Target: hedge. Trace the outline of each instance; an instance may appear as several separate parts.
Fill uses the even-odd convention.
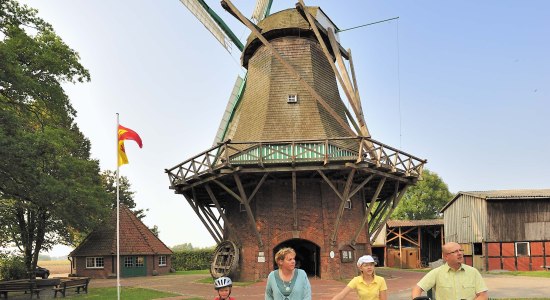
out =
[[[212,249],[206,250],[202,249],[200,250],[187,250],[175,252],[172,256],[172,266],[176,271],[199,270],[210,269],[210,267],[213,257],[214,250]]]

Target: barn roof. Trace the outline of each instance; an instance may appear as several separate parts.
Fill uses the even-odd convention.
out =
[[[390,228],[397,227],[407,227],[422,226],[441,225],[445,224],[443,219],[427,219],[425,220],[388,220],[386,225]]]
[[[456,196],[445,205],[440,211],[443,211],[462,195],[467,195],[487,200],[502,200],[513,199],[522,200],[531,199],[550,198],[550,189],[517,189],[513,190],[503,190],[481,191],[474,191],[458,192]]]
[[[120,255],[150,255],[154,254],[167,255],[174,253],[140,221],[125,205],[120,205]],[[70,253],[71,257],[80,256],[93,256],[116,255],[116,210],[114,210],[108,221],[99,228],[91,232],[77,248]]]

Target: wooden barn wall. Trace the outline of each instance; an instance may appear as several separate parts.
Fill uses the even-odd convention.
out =
[[[487,226],[487,237],[486,241],[491,242],[537,241],[550,240],[550,199],[537,199],[521,200],[514,199],[510,200],[499,200],[487,201],[487,213],[490,217]]]
[[[471,195],[460,195],[444,212],[444,219],[445,241],[448,242],[467,243],[482,242],[482,241],[486,235],[486,229],[485,225],[487,221],[486,205],[486,201],[480,198],[469,196]]]

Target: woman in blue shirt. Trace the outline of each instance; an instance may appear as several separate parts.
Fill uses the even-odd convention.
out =
[[[268,276],[266,287],[265,298],[267,300],[311,300],[311,287],[306,272],[300,269],[295,268],[296,260],[295,262],[296,253],[294,249],[286,247],[279,250],[275,255],[275,261],[279,268],[271,272]]]

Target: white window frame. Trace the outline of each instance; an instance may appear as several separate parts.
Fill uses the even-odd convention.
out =
[[[167,266],[167,257],[164,255],[158,257],[159,259],[159,266]]]
[[[345,209],[350,209],[351,211],[352,207],[352,203],[351,199],[347,199],[344,206]]]
[[[103,269],[104,267],[104,258],[102,257],[86,257],[86,269]]]
[[[134,257],[130,256],[126,256],[125,258],[124,256],[124,268],[131,268],[135,267],[134,261]]]
[[[297,103],[298,101],[298,95],[296,94],[289,94],[287,98],[287,103]]]
[[[353,252],[352,250],[340,250],[341,256],[341,262],[345,263],[346,262],[352,262],[354,261]]]
[[[137,256],[135,257],[135,261],[134,263],[135,267],[144,267],[145,265],[145,257],[143,256]]]
[[[530,256],[530,243],[528,242],[516,242],[515,245],[515,255],[518,256]],[[522,253],[518,253],[518,245],[520,244],[525,244],[527,247],[527,252],[526,254]]]

